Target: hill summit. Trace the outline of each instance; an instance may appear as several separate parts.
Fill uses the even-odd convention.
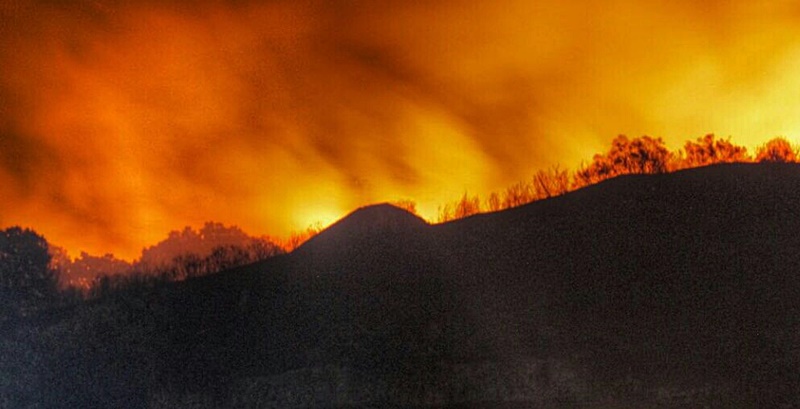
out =
[[[296,259],[302,259],[317,266],[324,265],[330,266],[351,267],[366,255],[385,255],[401,252],[407,252],[415,247],[424,230],[430,227],[424,220],[408,211],[386,203],[359,208],[321,232],[294,251],[292,256]]]
[[[427,226],[427,223],[422,219],[406,210],[387,203],[383,203],[359,208],[334,224],[324,232],[327,235],[337,234],[352,235],[377,234],[381,233],[414,230]]]

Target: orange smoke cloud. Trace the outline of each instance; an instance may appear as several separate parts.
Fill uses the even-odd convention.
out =
[[[26,224],[76,255],[81,250],[133,258],[168,231],[213,220],[236,225],[253,234],[285,235],[317,221],[330,222],[357,206],[372,202],[412,198],[423,215],[435,219],[437,205],[468,192],[483,194],[529,176],[533,170],[559,163],[570,168],[599,151],[617,134],[662,136],[672,148],[710,131],[751,147],[780,134],[793,140],[800,134],[800,108],[794,101],[800,86],[800,10],[791,2],[773,2],[768,6],[750,2],[637,2],[625,0],[598,3],[446,1],[422,6],[400,1],[358,2],[227,1],[130,3],[111,1],[78,1],[68,5],[20,0],[0,5],[0,189],[0,225]]]

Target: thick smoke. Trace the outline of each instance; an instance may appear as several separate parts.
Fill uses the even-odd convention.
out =
[[[0,4],[0,193],[3,198],[0,225],[22,224],[33,227],[75,254],[82,250],[131,258],[171,230],[212,220],[239,225],[252,234],[283,234],[320,220],[328,222],[359,205],[383,200],[414,199],[423,215],[433,216],[438,204],[469,193],[484,193],[529,176],[535,169],[557,164],[572,167],[600,150],[617,134],[662,136],[672,146],[712,131],[750,146],[780,134],[794,139],[800,131],[800,107],[794,102],[800,88],[800,14],[792,2],[638,2],[630,0],[595,2],[507,2],[443,1],[424,5],[403,1],[239,1],[175,2],[79,1],[73,2],[13,1]]]

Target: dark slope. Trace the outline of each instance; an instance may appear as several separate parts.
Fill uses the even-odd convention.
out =
[[[497,213],[483,215],[432,227],[401,210],[382,205],[356,211],[289,256],[251,269],[190,283],[184,303],[194,312],[204,305],[228,315],[215,324],[211,315],[204,317],[203,346],[192,362],[220,361],[218,371],[232,377],[253,377],[327,366],[352,368],[367,378],[391,381],[421,379],[420,383],[446,384],[454,365],[490,361],[505,368],[543,360],[566,367],[574,383],[556,393],[553,386],[541,387],[553,396],[569,395],[573,401],[673,405],[671,396],[703,395],[685,399],[719,400],[742,407],[772,405],[795,399],[798,383],[799,306],[800,228],[800,168],[795,165],[730,165],[691,170],[667,175],[622,177],[560,197]]]
[[[435,268],[426,237],[429,226],[422,219],[391,205],[376,205],[359,209],[319,234],[291,254],[232,271],[188,281],[179,290],[174,302],[179,322],[175,327],[181,344],[190,346],[169,365],[179,370],[174,376],[187,378],[188,383],[203,383],[202,377],[214,373],[222,378],[271,374],[334,363],[346,363],[354,367],[393,370],[413,367],[412,362],[403,363],[409,349],[420,349],[426,340],[417,338],[414,328],[423,317],[440,310],[441,297],[429,295],[444,292],[429,273]],[[206,381],[215,383],[218,377],[210,376]]]
[[[471,312],[495,333],[508,333],[507,328],[525,328],[505,338],[494,337],[494,345],[501,354],[513,355],[543,345],[553,354],[574,353],[594,377],[607,380],[629,375],[644,382],[675,382],[682,384],[717,382],[743,394],[731,400],[764,398],[785,399],[799,389],[797,354],[791,343],[798,341],[799,250],[797,206],[800,202],[800,169],[795,165],[732,165],[693,170],[669,175],[623,177],[563,197],[504,212],[437,227],[439,240],[451,249],[448,260],[457,260],[464,279],[458,282],[457,291],[472,297]],[[549,330],[544,338],[535,328]]]
[[[432,226],[403,211],[384,205],[358,210],[291,254],[256,265],[175,285],[170,291],[164,316],[160,321],[159,352],[171,390],[215,391],[216,406],[229,407],[598,407],[797,407],[800,403],[800,280],[797,276],[800,265],[800,169],[799,165],[720,165],[665,175],[620,177],[564,196],[513,209]]]

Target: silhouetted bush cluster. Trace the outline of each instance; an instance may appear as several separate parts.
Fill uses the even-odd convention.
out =
[[[208,222],[197,231],[188,226],[181,231],[173,231],[169,233],[168,237],[155,245],[144,249],[138,263],[138,269],[148,271],[168,267],[174,263],[176,257],[192,254],[201,259],[208,258],[207,263],[216,264],[232,263],[234,259],[240,259],[244,262],[254,261],[273,256],[281,251],[280,246],[267,237],[252,237],[235,226],[227,227],[220,223]]]
[[[589,185],[624,174],[643,174],[664,173],[670,171],[673,155],[666,147],[662,139],[645,136],[639,138],[629,139],[622,134],[613,140],[611,149],[605,154],[595,155],[592,162],[588,165],[581,167],[574,175],[573,185],[577,188]]]
[[[210,274],[266,259],[285,252],[286,243],[279,244],[266,237],[251,237],[235,226],[227,227],[219,223],[208,222],[201,229],[196,231],[189,227],[181,231],[170,232],[167,238],[155,245],[143,250],[141,258],[131,263],[117,258],[110,254],[95,256],[82,252],[78,258],[71,259],[64,249],[53,246],[49,247],[50,269],[58,273],[62,290],[83,296],[95,297],[129,287],[134,288],[152,286],[154,282],[175,281]],[[308,235],[319,231],[309,228]],[[295,238],[298,246],[304,238]]]
[[[574,173],[557,166],[536,172],[531,179],[513,184],[500,193],[493,192],[483,201],[477,196],[465,193],[460,200],[439,207],[438,222],[446,222],[486,211],[492,212],[515,207],[536,201],[553,197],[621,175],[665,173],[685,169],[723,163],[770,162],[800,162],[800,148],[781,137],[770,140],[756,150],[755,157],[750,156],[745,147],[734,144],[728,139],[720,139],[711,133],[692,141],[686,142],[682,149],[673,152],[668,149],[661,138],[644,136],[631,139],[623,134],[614,139],[608,151],[594,156],[591,162],[584,164]]]
[[[170,262],[152,266],[137,263],[131,264],[125,272],[109,273],[99,272],[84,290],[84,294],[90,298],[98,298],[107,297],[119,292],[151,289],[168,282],[185,280],[224,271],[267,259],[283,252],[279,247],[258,241],[256,241],[245,247],[236,245],[220,246],[214,248],[208,256],[202,257],[194,253],[184,253],[173,258]]]
[[[165,273],[172,279],[180,279],[191,278],[223,271],[270,258],[283,252],[280,247],[259,241],[255,241],[246,246],[232,245],[215,247],[208,256],[202,257],[195,253],[187,253],[179,255],[173,259],[171,263],[163,267],[161,271],[156,269],[155,273]]]
[[[800,154],[797,146],[793,146],[789,141],[783,138],[776,138],[769,141],[758,149],[755,160],[758,162],[782,162],[786,163],[793,162],[798,162],[798,157]]]
[[[678,164],[677,168],[690,168],[703,166],[720,163],[749,162],[751,160],[745,147],[735,145],[728,139],[724,140],[718,139],[712,134],[709,134],[694,141],[688,141],[684,146],[683,151],[678,153]]]

